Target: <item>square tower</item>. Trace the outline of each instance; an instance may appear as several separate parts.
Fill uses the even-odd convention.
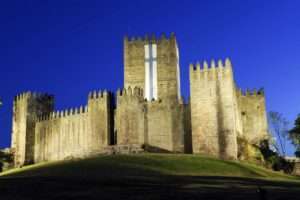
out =
[[[14,166],[20,166],[28,164],[33,163],[34,159],[35,133],[35,127],[37,118],[41,116],[46,115],[53,111],[54,107],[54,98],[52,95],[44,94],[39,94],[28,92],[19,95],[15,97],[13,109],[13,115],[12,138],[11,147],[13,151],[14,155]]]
[[[170,38],[166,38],[163,34],[158,40],[153,35],[150,40],[147,36],[144,39],[140,38],[133,38],[129,40],[126,36],[124,39],[124,84],[125,88],[132,87],[130,88],[138,87],[144,89],[144,98],[149,101],[159,99],[180,99],[181,95],[180,90],[180,80],[179,57],[179,53],[175,35],[171,34]]]

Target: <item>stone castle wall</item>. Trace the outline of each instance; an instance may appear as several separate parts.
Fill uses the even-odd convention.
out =
[[[188,104],[182,104],[181,109],[182,114],[183,112],[182,118],[183,116],[184,135],[184,152],[187,153],[192,153],[192,138],[191,115],[191,109],[190,100],[186,103]]]
[[[242,137],[254,144],[267,137],[267,125],[265,99],[262,91],[243,94],[236,87],[230,60],[211,62],[209,67],[207,62],[190,66],[190,100],[185,104],[180,94],[179,65],[179,57],[178,48],[175,36],[172,34],[169,39],[163,36],[158,39],[154,37],[150,38],[124,39],[124,81],[125,89],[119,90],[116,95],[116,104],[114,100],[114,95],[108,92],[93,92],[89,94],[87,105],[83,107],[61,111],[54,111],[54,97],[46,94],[41,95],[26,93],[17,96],[14,102],[13,116],[12,148],[15,159],[15,166],[36,162],[66,159],[70,157],[83,157],[108,150],[112,152],[118,151],[137,152],[143,151],[200,153],[226,159],[237,159],[238,153],[238,137]],[[157,87],[157,98],[149,99],[144,95],[145,83],[145,73],[146,63],[145,53],[150,44],[155,45],[157,56],[153,65],[157,65],[157,84],[147,84],[151,87],[151,92],[156,92],[153,88]],[[154,82],[156,80],[152,74]]]
[[[110,144],[111,127],[111,95],[107,92],[103,92],[97,92],[90,93],[87,106],[63,111],[59,111],[53,112],[48,115],[41,117],[36,124],[35,133],[35,162],[59,160],[65,159],[69,157],[82,157],[102,152],[104,147]]]
[[[163,34],[161,38],[156,38],[155,36],[142,38],[132,38],[129,40],[126,36],[124,39],[124,88],[132,87],[131,88],[137,87],[141,88],[145,91],[145,45],[150,43],[157,45],[157,84],[158,98],[165,99],[163,98],[179,99],[181,98],[180,89],[180,83],[179,56],[177,42],[173,33],[170,38],[166,38]]]
[[[65,158],[70,155],[74,156],[101,150],[102,146],[108,145],[111,128],[111,103],[110,94],[106,92],[94,93],[89,96],[88,105],[84,110],[83,107],[60,112],[53,112],[54,108],[54,100],[53,96],[42,94],[37,94],[28,92],[17,96],[14,102],[13,115],[12,141],[11,145],[14,156],[14,165],[19,166],[30,163],[48,160],[56,160]],[[89,108],[90,112],[86,112]]]
[[[95,142],[93,149],[97,150],[99,149],[99,145],[103,147],[108,145],[112,143],[111,139],[111,135],[113,131],[113,104],[112,100],[113,96],[112,93],[105,91],[101,92],[101,91],[97,93],[95,91],[92,93],[90,93],[88,103],[88,113],[90,126],[90,130],[92,133],[92,140],[95,140],[96,144]]]
[[[148,147],[153,151],[184,152],[184,135],[185,131],[184,126],[184,115],[183,111],[182,106],[178,101],[158,100],[157,101],[147,102],[147,125]]]
[[[94,145],[94,141],[90,133],[89,127],[88,118],[87,108],[76,109],[67,110],[62,112],[52,113],[48,116],[42,119],[36,123],[35,152],[35,162],[50,161],[57,160],[61,160],[71,156],[78,156],[86,153],[91,150]]]
[[[166,100],[149,101],[145,101],[143,97],[142,89],[136,88],[132,90],[130,87],[127,89],[119,90],[117,94],[116,123],[117,145],[135,145],[144,146],[147,150],[157,152],[183,152],[184,146],[183,106],[178,103],[172,103]]]
[[[124,145],[129,144],[133,145],[137,144],[138,145],[142,145],[146,143],[145,126],[145,117],[144,102],[143,93],[141,89],[137,88],[131,89],[130,87],[127,89],[119,90],[117,93],[117,98],[116,121],[116,125],[117,145]]]
[[[267,117],[265,103],[265,98],[264,94],[262,90],[258,91],[254,90],[255,91],[247,91],[244,93],[240,90],[236,93],[238,93],[238,102],[240,110],[241,117],[243,125],[243,134],[242,136],[246,138],[250,143],[257,144],[264,138],[267,139],[268,134]]]
[[[38,116],[41,115],[50,113],[54,109],[53,100],[53,96],[45,94],[39,94],[27,92],[16,96],[13,105],[13,117],[12,138],[11,147],[14,154],[14,165],[19,166],[25,164],[31,163],[34,161],[35,131],[35,122]]]
[[[147,146],[148,150],[153,151],[173,151],[184,152],[184,113],[184,105],[179,103],[181,98],[180,89],[180,83],[179,56],[177,43],[174,33],[168,38],[164,35],[157,39],[155,36],[142,38],[124,38],[124,84],[125,88],[132,87],[130,88],[138,87],[145,91],[145,79],[146,75],[145,68],[145,57],[146,51],[145,49],[147,45],[155,45],[156,51],[155,61],[157,66],[157,98],[153,100],[149,99],[141,104],[139,103],[134,109],[132,105],[137,105],[133,102],[124,104],[117,104],[117,122],[120,128],[117,131],[118,136],[128,134],[125,132],[132,132],[131,127],[138,127],[135,123],[143,124],[144,127],[143,134],[139,133],[139,135],[143,135],[144,139],[143,144]],[[143,116],[139,115],[138,120],[136,115],[132,117],[131,113],[142,109],[141,106],[143,106]],[[119,120],[122,113],[128,120],[128,122],[123,122]],[[120,102],[126,100],[121,100],[126,98],[120,98]],[[121,140],[117,143],[120,144]]]
[[[193,144],[193,152],[207,154],[220,157],[229,158],[237,158],[237,143],[236,139],[238,134],[237,117],[235,116],[237,104],[235,92],[235,87],[233,79],[233,75],[230,61],[226,59],[224,67],[222,61],[219,61],[217,67],[214,61],[211,62],[210,69],[205,61],[201,70],[199,62],[196,66],[192,65],[190,67],[191,111],[192,136]]]
[[[136,87],[141,88],[145,88],[145,66],[144,68],[145,62],[145,57],[144,46],[147,42],[147,40],[142,40],[141,38],[129,40],[126,36],[124,39],[124,51],[123,49],[124,55],[124,88],[128,88],[129,87],[134,88]]]
[[[157,73],[158,79],[158,97],[162,99],[168,98],[173,100],[177,98],[178,100],[181,99],[180,86],[180,79],[177,78],[180,77],[179,62],[179,55],[178,46],[174,35],[172,33],[168,40],[164,35],[159,39],[157,41],[157,61],[158,69]]]

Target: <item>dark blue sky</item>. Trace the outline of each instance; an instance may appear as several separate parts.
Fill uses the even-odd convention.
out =
[[[13,96],[25,90],[47,92],[56,95],[56,107],[60,109],[85,104],[88,92],[95,89],[107,89],[114,90],[123,85],[123,35],[143,36],[147,33],[161,34],[175,32],[179,44],[182,87],[182,91],[185,96],[189,95],[188,78],[188,64],[199,60],[230,57],[232,61],[237,84],[243,88],[258,88],[263,86],[266,92],[267,108],[283,113],[286,118],[292,121],[300,111],[300,94],[299,90],[300,82],[300,1],[283,1],[209,0],[205,1],[195,0],[176,1],[172,0],[126,1],[104,1],[96,0],[82,1],[70,0],[32,1],[10,0],[0,2],[0,67],[1,71],[0,86],[0,95],[5,103],[0,110],[0,147],[9,146],[10,140]],[[292,153],[291,147],[288,153]]]

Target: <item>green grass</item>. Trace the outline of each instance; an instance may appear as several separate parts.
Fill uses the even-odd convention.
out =
[[[201,155],[153,154],[141,154],[137,155],[129,155],[99,156],[92,158],[79,160],[42,163],[37,164],[7,171],[1,174],[0,176],[19,177],[35,176],[50,177],[78,177],[96,179],[105,177],[116,178],[131,176],[156,176],[164,175],[187,176],[221,176],[236,177],[259,178],[277,180],[299,180],[298,177],[284,174],[279,172],[275,172],[253,164],[243,163],[236,161],[225,161],[209,157],[199,156]]]
[[[245,200],[250,199],[295,199],[295,197],[300,196],[300,182],[298,177],[286,175],[281,173],[272,171],[252,164],[235,161],[225,161],[213,158],[198,155],[156,154],[141,154],[137,155],[122,155],[100,156],[79,160],[42,163],[11,170],[4,173],[0,174],[0,181],[1,199],[27,200],[36,199],[52,200],[63,199],[135,199],[139,200],[166,199],[180,200],[185,199],[241,199]]]

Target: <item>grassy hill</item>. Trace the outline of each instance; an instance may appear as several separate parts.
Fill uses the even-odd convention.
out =
[[[134,172],[140,171],[145,173],[145,175],[152,172],[167,175],[210,176],[226,176],[243,177],[260,178],[275,179],[298,180],[297,177],[288,175],[263,168],[253,164],[246,163],[242,163],[235,161],[226,161],[213,158],[194,155],[162,154],[141,154],[137,155],[124,155],[104,156],[106,155],[81,160],[63,161],[44,163],[42,163],[8,171],[4,173],[0,174],[2,176],[75,176],[90,177],[94,178],[98,176],[108,175],[117,176],[130,174]]]
[[[18,195],[22,194],[22,199],[32,199],[32,185],[39,189],[39,193],[34,195],[40,199],[59,199],[64,198],[79,197],[87,199],[95,199],[100,196],[104,199],[119,199],[123,195],[130,200],[133,194],[136,199],[145,199],[145,194],[150,199],[161,198],[161,195],[165,195],[166,199],[177,199],[188,198],[194,195],[197,197],[205,197],[208,195],[212,195],[214,199],[226,199],[223,194],[227,193],[228,199],[239,196],[245,198],[242,194],[247,193],[247,198],[258,197],[257,189],[262,187],[266,190],[274,193],[278,193],[273,199],[288,195],[292,195],[295,200],[295,194],[299,194],[300,182],[298,177],[286,175],[281,173],[272,171],[249,163],[242,163],[235,161],[225,161],[213,158],[196,155],[154,154],[140,154],[138,155],[127,155],[99,156],[92,158],[78,160],[42,163],[8,171],[1,174],[0,179],[0,193],[3,188],[10,190],[18,184],[18,190],[13,199],[18,199]],[[22,188],[20,193],[20,184]]]

